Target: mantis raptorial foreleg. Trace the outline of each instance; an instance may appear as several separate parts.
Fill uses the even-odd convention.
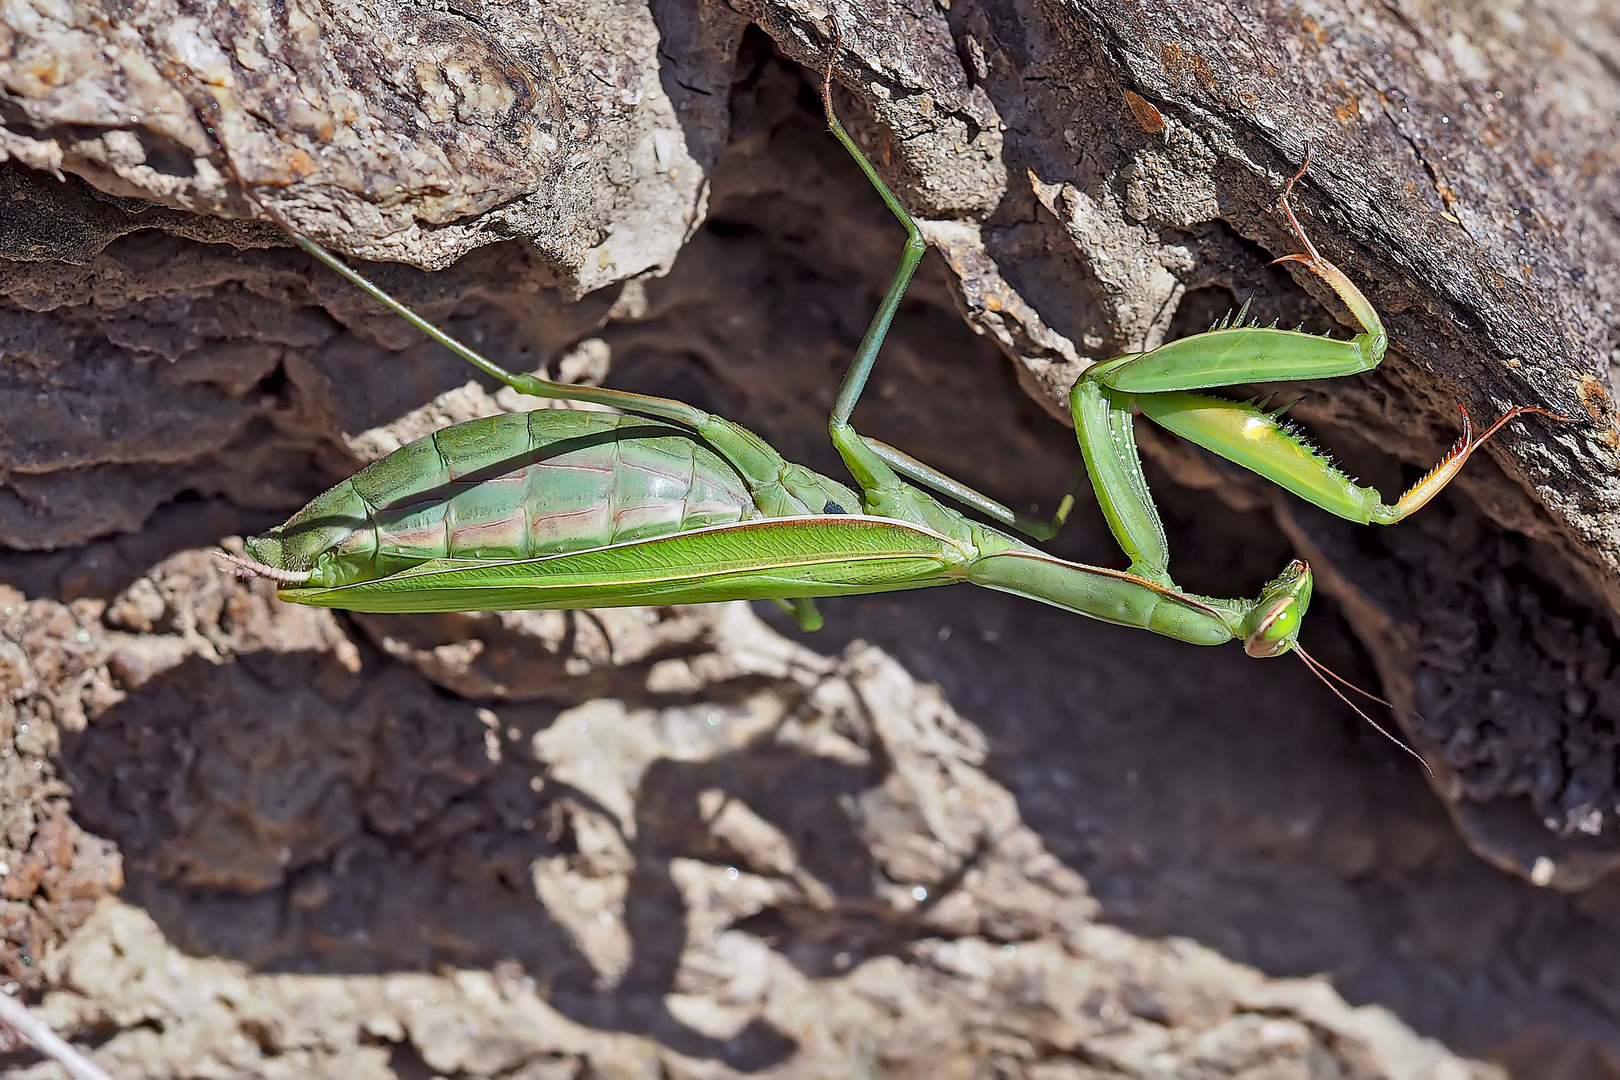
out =
[[[1377,490],[1354,482],[1297,432],[1259,405],[1216,398],[1187,391],[1269,381],[1327,378],[1369,372],[1383,360],[1389,339],[1375,308],[1343,272],[1319,253],[1293,212],[1289,196],[1311,161],[1307,150],[1306,161],[1286,185],[1279,202],[1305,251],[1274,260],[1299,263],[1332,287],[1362,330],[1348,341],[1244,323],[1246,306],[1230,324],[1141,353],[1123,355],[1093,366],[1082,375],[1071,392],[1071,409],[1087,470],[1109,526],[1131,560],[1131,572],[1169,585],[1167,544],[1161,522],[1145,483],[1131,428],[1135,412],[1343,518],[1360,523],[1393,524],[1415,512],[1449,483],[1473,452],[1512,419],[1531,413],[1566,421],[1556,413],[1534,406],[1511,407],[1476,439],[1467,410],[1462,408],[1463,435],[1441,461],[1393,504],[1385,504]]]

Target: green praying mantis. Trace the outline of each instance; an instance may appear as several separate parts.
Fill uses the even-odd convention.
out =
[[[841,125],[832,107],[830,60],[821,84],[827,123],[908,234],[902,258],[840,386],[828,432],[859,490],[785,460],[758,436],[729,420],[674,400],[511,373],[443,332],[278,217],[299,246],[468,363],[522,394],[611,406],[617,413],[549,409],[458,423],[402,447],[317,497],[284,524],[246,542],[247,557],[226,556],[234,572],[272,579],[286,601],[366,612],[424,612],[591,607],[768,599],[790,611],[807,631],[821,625],[814,598],[912,589],[966,582],[1037,600],[1082,615],[1204,646],[1239,640],[1250,657],[1297,654],[1320,678],[1325,670],[1297,644],[1313,588],[1310,568],[1295,559],[1252,600],[1201,596],[1178,587],[1170,576],[1168,544],[1132,435],[1136,412],[1336,515],[1359,523],[1400,521],[1428,502],[1502,425],[1526,413],[1558,416],[1536,406],[1511,408],[1476,439],[1464,408],[1462,436],[1437,466],[1392,504],[1353,481],[1271,411],[1193,391],[1264,381],[1329,378],[1371,371],[1384,357],[1388,337],[1375,309],[1348,277],[1318,252],[1293,212],[1289,197],[1310,159],[1287,184],[1279,202],[1304,250],[1276,261],[1297,262],[1331,286],[1361,329],[1346,341],[1244,322],[1247,308],[1212,331],[1095,364],[1078,379],[1070,396],[1074,423],[1092,490],[1130,566],[1122,571],[1072,562],[1050,555],[996,526],[1044,540],[1060,529],[1074,503],[1070,495],[1050,522],[1016,512],[854,428],[850,421],[925,245],[918,227]],[[972,509],[995,526],[966,516],[934,495]]]

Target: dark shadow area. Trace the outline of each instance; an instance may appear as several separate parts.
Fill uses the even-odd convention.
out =
[[[716,1058],[742,1069],[763,1068],[791,1054],[793,1041],[758,1022],[723,1042],[700,1035],[669,1015],[664,1005],[684,949],[684,904],[668,869],[676,857],[728,866],[737,854],[715,844],[701,806],[703,792],[718,791],[743,802],[791,838],[805,869],[834,890],[848,930],[780,946],[812,969],[830,969],[833,952],[856,958],[899,950],[910,935],[871,917],[874,867],[841,807],[882,776],[765,742],[698,763],[657,760],[641,779],[633,835],[622,838],[632,863],[623,920],[632,944],[629,964],[608,984],[536,897],[531,869],[541,860],[581,861],[577,815],[612,822],[611,812],[527,757],[526,746],[556,715],[546,706],[501,706],[500,753],[491,755],[489,723],[472,704],[446,697],[419,677],[389,664],[357,675],[326,654],[257,653],[220,666],[192,659],[152,680],[64,745],[61,759],[81,825],[119,845],[129,881],[122,895],[150,912],[172,944],[196,955],[232,958],[265,972],[369,974],[517,964],[563,1015],[592,1026],[649,1035],[687,1056]]]

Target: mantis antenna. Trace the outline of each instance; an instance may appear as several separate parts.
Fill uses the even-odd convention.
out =
[[[1293,650],[1312,673],[1331,691],[1376,731],[1418,761],[1430,778],[1434,777],[1433,770],[1422,756],[1369,716],[1334,685],[1334,680],[1356,693],[1393,711],[1394,707],[1392,703],[1369,692],[1341,676],[1313,657],[1296,643]]]

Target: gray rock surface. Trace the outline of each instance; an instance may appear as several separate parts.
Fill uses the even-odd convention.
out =
[[[899,230],[821,128],[810,67],[826,58],[831,8],[819,3],[167,6],[33,2],[0,10],[0,416],[0,863],[0,964],[51,1021],[126,1076],[1134,1076],[1601,1077],[1620,1060],[1616,766],[1613,326],[1620,29],[1604,4],[1362,5],[907,4],[843,6],[838,105],[933,245],[860,415],[863,428],[1016,505],[1051,505],[1078,466],[1072,437],[1052,421],[1083,364],[1201,328],[1251,292],[1260,318],[1338,328],[1336,300],[1266,262],[1296,249],[1274,194],[1313,146],[1299,201],[1307,227],[1385,313],[1395,345],[1375,376],[1282,389],[1323,442],[1389,492],[1444,451],[1460,398],[1480,417],[1519,402],[1582,415],[1582,425],[1521,424],[1418,518],[1377,535],[1322,516],[1164,437],[1144,433],[1182,581],[1208,592],[1247,594],[1296,550],[1319,571],[1312,651],[1359,681],[1379,683],[1438,772],[1434,786],[1300,670],[1098,626],[1010,598],[955,589],[827,604],[828,629],[806,639],[746,608],[361,618],[296,609],[220,574],[208,549],[278,521],[327,483],[431,427],[528,402],[467,383],[467,371],[294,251],[253,203],[361,259],[389,290],[506,364],[679,397],[751,425],[796,460],[834,471],[823,423],[837,379],[897,256]],[[1091,515],[1056,545],[1078,559],[1118,562]],[[19,1050],[6,1074],[49,1075]]]

